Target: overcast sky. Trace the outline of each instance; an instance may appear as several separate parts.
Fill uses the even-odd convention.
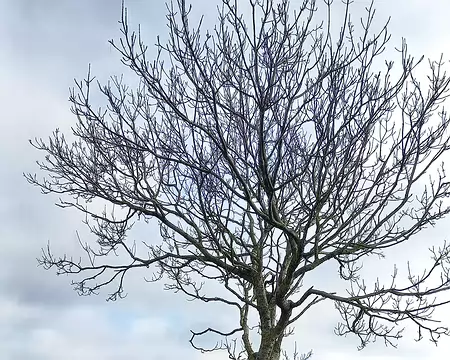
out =
[[[47,137],[55,127],[67,129],[76,121],[69,111],[68,88],[73,85],[73,78],[81,78],[86,72],[88,63],[92,64],[93,72],[101,79],[122,72],[119,58],[106,40],[119,37],[120,0],[0,0],[0,102],[2,111],[0,133],[0,282],[0,358],[6,360],[94,360],[227,359],[226,354],[218,353],[203,355],[189,347],[190,329],[200,330],[205,325],[219,324],[231,328],[238,320],[221,308],[187,301],[183,296],[164,291],[162,283],[146,284],[139,273],[127,283],[128,298],[119,302],[105,303],[106,292],[94,297],[78,297],[71,289],[69,277],[59,277],[36,266],[41,249],[49,240],[56,250],[77,253],[76,230],[84,232],[80,217],[75,211],[64,211],[54,206],[56,198],[42,195],[22,178],[22,172],[37,171],[34,161],[42,157],[28,143],[28,138]],[[450,340],[445,337],[437,348],[426,340],[414,342],[415,329],[409,326],[397,349],[385,348],[381,342],[369,345],[362,353],[356,350],[358,343],[357,337],[339,338],[332,332],[339,318],[332,303],[323,303],[298,322],[296,335],[287,342],[286,350],[291,351],[295,340],[301,352],[314,351],[313,360],[337,359],[431,359],[447,359],[450,352]],[[413,54],[436,57],[443,51],[446,59],[450,59],[449,37],[450,23],[447,18],[450,8],[449,0],[375,0],[378,21],[392,17],[390,29],[392,36],[390,51],[405,37]],[[441,224],[433,230],[424,232],[383,261],[375,259],[367,264],[365,271],[368,277],[380,276],[388,279],[394,259],[402,268],[409,257],[418,268],[427,264],[426,248],[450,238],[450,225]],[[154,43],[157,34],[166,35],[164,1],[128,0],[131,24],[142,24],[148,44]],[[195,14],[206,13],[208,22],[215,18],[214,0],[193,1]],[[332,287],[330,268],[325,267],[313,280]],[[155,228],[143,226],[139,229],[141,236],[158,237]],[[369,1],[355,0],[355,16]],[[449,308],[438,311],[438,316],[449,319]]]

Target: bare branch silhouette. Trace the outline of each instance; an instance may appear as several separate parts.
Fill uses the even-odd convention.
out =
[[[69,99],[78,122],[72,130],[76,140],[70,144],[58,129],[46,142],[38,138],[31,143],[46,154],[45,161],[37,163],[47,176],[26,175],[29,182],[40,187],[44,193],[61,194],[61,207],[73,207],[86,215],[86,223],[98,242],[81,244],[87,259],[75,260],[69,256],[55,257],[48,246],[39,264],[65,274],[84,274],[82,280],[74,280],[76,290],[84,296],[99,292],[100,288],[117,286],[108,298],[112,300],[124,296],[125,277],[138,267],[154,269],[148,281],[168,279],[167,288],[205,302],[217,302],[238,309],[237,329],[223,330],[212,328],[192,332],[191,345],[202,351],[227,349],[231,359],[280,360],[283,340],[296,320],[320,301],[331,300],[343,318],[335,332],[341,336],[351,332],[359,338],[361,348],[378,338],[393,346],[407,320],[418,328],[420,338],[426,334],[433,341],[450,333],[431,316],[434,309],[450,301],[435,301],[436,295],[450,289],[450,244],[431,249],[433,264],[421,276],[409,272],[409,286],[397,286],[395,272],[389,285],[377,283],[370,289],[358,274],[365,255],[378,255],[420,233],[448,214],[450,189],[442,159],[449,149],[449,120],[442,103],[449,95],[449,80],[443,68],[444,61],[431,62],[427,88],[420,84],[414,72],[421,61],[409,56],[406,43],[398,50],[400,63],[386,62],[383,72],[373,64],[381,58],[390,37],[386,25],[372,33],[374,6],[368,6],[366,17],[354,23],[350,15],[350,1],[344,1],[344,14],[339,33],[331,34],[331,1],[320,2],[329,16],[322,22],[317,22],[319,2],[305,0],[292,12],[288,1],[248,0],[252,17],[243,17],[237,1],[222,0],[216,27],[208,32],[190,24],[190,7],[182,0],[168,5],[169,42],[157,44],[153,61],[140,33],[130,29],[125,7],[121,23],[122,39],[110,43],[121,54],[123,64],[134,72],[141,83],[135,90],[126,85],[122,77],[113,77],[106,85],[95,82],[90,70],[85,80],[76,82]],[[341,278],[348,282],[347,294],[332,293],[315,287],[303,289],[303,278],[326,262],[335,262]],[[158,220],[161,240],[148,242],[143,252],[126,238],[135,221]],[[209,332],[225,338],[210,350],[196,344],[196,338]],[[203,282],[220,283],[230,296],[205,292]],[[92,92],[100,92],[106,100],[106,107],[95,109],[92,104]],[[95,199],[115,207],[115,211],[99,212],[89,203]],[[126,256],[128,260],[118,264],[110,260],[116,252]],[[250,311],[260,319],[255,329],[249,322]],[[260,340],[257,350],[250,337],[255,330]],[[436,274],[442,276],[437,284],[428,281]],[[233,336],[241,334],[241,345]]]

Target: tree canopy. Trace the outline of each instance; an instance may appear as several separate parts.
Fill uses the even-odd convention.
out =
[[[332,32],[332,1],[301,0],[291,10],[288,0],[247,0],[251,15],[244,16],[237,1],[221,0],[216,26],[204,32],[200,22],[193,27],[189,22],[191,7],[181,0],[167,5],[168,43],[157,42],[154,53],[146,47],[140,32],[131,30],[124,7],[121,23],[122,38],[110,42],[140,82],[136,88],[128,87],[123,77],[113,76],[108,84],[95,83],[91,72],[70,91],[72,111],[78,121],[73,128],[74,142],[69,142],[58,129],[47,140],[37,139],[31,143],[45,154],[45,160],[38,163],[45,177],[27,173],[26,178],[45,193],[62,194],[59,206],[75,208],[86,215],[87,223],[96,240],[82,245],[87,257],[80,262],[69,255],[55,256],[48,247],[39,263],[60,273],[84,275],[74,281],[76,291],[87,296],[105,287],[114,289],[108,298],[114,300],[123,295],[126,276],[136,268],[149,268],[152,281],[167,280],[167,288],[205,302],[220,302],[237,310],[236,328],[228,331],[212,328],[192,333],[191,344],[202,351],[226,349],[231,359],[278,360],[282,353],[282,341],[290,332],[290,326],[314,305],[324,300],[333,301],[343,320],[336,328],[337,335],[356,334],[362,348],[378,337],[392,346],[401,335],[403,322],[410,322],[434,342],[449,331],[444,327],[435,325],[432,310],[448,301],[434,302],[435,295],[450,289],[450,244],[433,249],[433,265],[418,276],[410,273],[407,286],[397,287],[395,273],[391,283],[368,286],[358,273],[366,255],[382,256],[386,250],[411,239],[449,213],[450,186],[442,160],[450,147],[449,118],[442,105],[449,94],[449,82],[442,59],[429,62],[428,85],[419,82],[415,69],[423,62],[409,55],[405,41],[398,50],[399,62],[384,60],[384,51],[390,38],[387,24],[373,32],[374,6],[367,7],[365,18],[352,21],[350,1],[343,1],[340,31]],[[337,293],[314,287],[305,288],[302,281],[323,263],[335,263],[340,277],[348,283],[347,292]],[[127,236],[135,221],[145,221],[158,220],[160,240],[145,243],[146,251],[139,252]],[[196,337],[212,332],[225,338],[214,349],[205,349],[196,344]],[[224,293],[206,294],[201,282],[221,283]],[[94,90],[103,95],[107,106],[97,109],[91,104]],[[118,211],[99,211],[89,203],[98,199]],[[259,318],[256,330],[248,324],[251,312]],[[119,264],[111,257],[118,251],[128,259]],[[428,281],[433,274],[441,275],[438,283]],[[232,341],[239,335],[242,347]]]

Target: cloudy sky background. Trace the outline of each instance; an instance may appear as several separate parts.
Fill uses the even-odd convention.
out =
[[[0,0],[0,103],[2,108],[0,138],[0,280],[0,358],[7,360],[66,360],[173,359],[227,359],[226,353],[200,354],[189,346],[190,329],[201,330],[204,326],[218,324],[231,330],[238,319],[219,306],[189,302],[182,296],[163,291],[163,283],[146,284],[138,273],[127,284],[128,297],[118,303],[105,303],[106,292],[94,297],[78,297],[71,289],[69,277],[58,277],[35,266],[41,248],[50,240],[54,249],[77,254],[76,230],[87,236],[80,215],[73,211],[63,211],[53,205],[57,198],[50,196],[43,196],[23,179],[22,172],[37,171],[34,161],[41,156],[28,143],[28,138],[47,137],[56,127],[67,129],[76,121],[69,111],[68,88],[73,85],[73,78],[82,78],[86,73],[88,63],[92,64],[93,73],[103,80],[109,75],[123,72],[118,56],[106,40],[119,37],[120,0]],[[333,334],[333,328],[339,319],[332,303],[322,303],[298,322],[296,335],[287,341],[286,350],[292,351],[294,339],[301,352],[314,351],[313,360],[338,359],[445,359],[450,352],[450,339],[444,338],[437,348],[427,340],[415,343],[416,328],[409,326],[397,349],[387,348],[380,341],[361,352],[356,351],[358,341],[355,337],[339,338]],[[375,0],[379,23],[392,16],[390,28],[392,38],[389,51],[400,45],[402,36],[407,39],[411,53],[437,58],[443,51],[446,59],[450,59],[450,23],[446,17],[450,10],[450,3],[445,0]],[[409,258],[419,270],[429,263],[426,248],[450,238],[450,225],[441,224],[434,229],[424,232],[383,260],[373,259],[366,264],[365,273],[370,280],[380,277],[388,280],[395,260],[403,270]],[[158,35],[166,35],[164,1],[128,0],[131,25],[142,24],[147,43],[151,45]],[[334,288],[335,269],[327,266],[312,280],[327,289]],[[207,23],[215,18],[215,1],[194,1],[194,12],[207,14]],[[154,227],[139,227],[138,240],[158,237]],[[355,0],[354,15],[358,16],[369,1]],[[450,306],[435,313],[450,324]],[[399,57],[392,51],[392,60]]]

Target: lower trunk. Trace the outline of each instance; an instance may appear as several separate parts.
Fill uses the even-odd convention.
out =
[[[259,350],[259,352],[255,353],[255,355],[254,360],[280,360],[281,356],[281,339],[271,340],[273,341],[266,341],[268,340],[262,338],[262,341]]]

